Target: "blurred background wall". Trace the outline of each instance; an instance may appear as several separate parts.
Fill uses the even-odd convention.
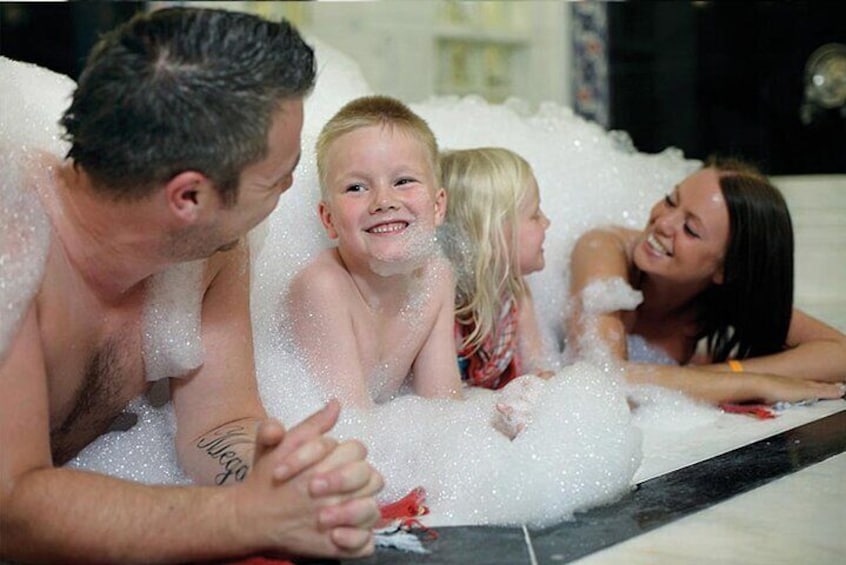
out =
[[[495,103],[515,96],[534,106],[547,100],[573,107],[575,111],[607,127],[628,131],[639,150],[653,153],[674,145],[689,157],[702,159],[713,152],[735,154],[751,159],[771,174],[846,173],[846,1],[776,2],[564,2],[556,0],[507,1],[385,0],[378,2],[0,2],[0,53],[12,58],[34,62],[75,78],[98,35],[139,11],[172,4],[196,4],[253,11],[272,18],[289,17],[298,27],[354,57],[375,90],[413,103],[435,95],[478,94]],[[817,71],[806,69],[816,53]]]

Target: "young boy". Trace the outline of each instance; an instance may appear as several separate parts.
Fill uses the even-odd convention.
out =
[[[445,216],[446,194],[439,184],[438,145],[427,123],[396,99],[378,96],[359,98],[347,104],[325,125],[317,141],[317,164],[321,187],[320,217],[329,237],[337,241],[337,246],[324,251],[293,279],[289,292],[288,307],[296,339],[321,386],[345,405],[365,408],[394,397],[406,382],[416,394],[429,398],[460,398],[461,383],[456,361],[453,332],[454,284],[451,268],[439,249],[435,233]]]

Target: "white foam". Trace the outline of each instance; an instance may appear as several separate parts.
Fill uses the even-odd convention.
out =
[[[633,289],[628,282],[618,276],[608,279],[601,279],[593,281],[582,290],[582,310],[585,315],[595,315],[622,310],[634,310],[643,300],[643,293]]]
[[[0,74],[3,78],[0,88],[0,143],[5,149],[16,148],[26,151],[37,150],[64,157],[69,145],[62,140],[58,120],[70,102],[70,97],[75,86],[74,81],[68,77],[28,63],[16,61],[0,56]]]
[[[487,390],[469,390],[467,401],[432,401],[406,395],[369,411],[345,409],[335,433],[339,437],[363,438],[370,448],[371,459],[387,479],[384,501],[397,500],[417,485],[427,488],[432,513],[427,519],[431,525],[530,523],[542,526],[568,517],[576,510],[620,496],[627,489],[640,458],[639,433],[631,423],[625,396],[614,378],[586,365],[562,369],[531,408],[531,424],[513,443],[492,427],[497,395]],[[256,254],[253,313],[260,391],[269,411],[289,424],[301,420],[326,400],[295,348],[283,317],[283,296],[293,275],[311,258],[328,245],[314,211],[319,197],[313,155],[305,152],[295,184],[269,220],[260,251]],[[540,118],[517,115],[511,107],[491,106],[473,99],[465,100],[439,100],[412,108],[428,120],[443,147],[460,147],[454,136],[463,135],[467,146],[496,143],[520,151],[521,136],[543,135],[535,147],[567,149],[556,138],[573,124],[590,130],[596,144],[619,152],[617,139],[609,146],[607,134],[560,108],[557,115],[548,108]],[[321,98],[308,99],[305,114],[331,115],[326,109],[312,108]],[[298,217],[296,237],[311,242],[308,246],[292,241],[290,217]],[[318,58],[332,68],[333,52],[318,50]],[[548,214],[557,207],[555,194],[542,202]],[[304,128],[304,141],[317,134]],[[570,223],[560,222],[559,227],[570,233]],[[648,171],[658,175],[660,167],[652,166]],[[563,295],[554,303],[563,304]]]
[[[0,144],[0,233],[0,321],[0,361],[2,361],[27,309],[36,293],[42,278],[49,247],[51,228],[49,222],[40,204],[36,185],[47,182],[45,178],[25,184],[26,170],[31,169],[34,157],[31,151]]]
[[[153,381],[169,377],[180,377],[201,365],[204,352],[201,337],[201,311],[203,294],[202,283],[206,260],[199,260],[174,265],[153,277],[149,282],[147,299],[145,304],[143,329],[144,333],[143,352],[147,379]]]
[[[491,425],[499,393],[477,388],[468,390],[466,400],[428,400],[408,394],[369,411],[345,409],[334,434],[340,438],[367,438],[371,461],[386,478],[386,487],[380,498],[385,501],[397,500],[419,485],[426,488],[431,514],[423,520],[429,525],[490,524],[530,524],[541,527],[571,517],[574,511],[615,499],[625,493],[640,462],[640,433],[630,422],[630,413],[621,387],[596,368],[584,364],[567,367],[548,382],[535,378],[541,391],[532,409],[532,424],[512,442]],[[295,421],[320,405],[323,400],[317,390],[305,391],[308,376],[290,370],[275,375],[278,388],[262,390],[266,402],[277,407],[276,413],[286,421]]]
[[[619,343],[627,339],[631,341],[632,336],[628,336],[623,333],[613,333],[607,330],[603,335],[598,334],[597,317],[602,314],[622,310],[634,310],[642,301],[642,292],[633,289],[626,280],[619,277],[596,280],[587,285],[582,291],[580,295],[564,302],[569,310],[572,300],[579,300],[581,304],[582,317],[581,321],[583,328],[577,344],[567,344],[563,357],[567,363],[579,359],[587,360],[610,371],[618,372],[622,370],[611,350],[609,342],[613,340]],[[649,347],[644,345],[646,351]]]
[[[39,203],[38,191],[49,190],[48,184],[52,182],[52,169],[43,163],[55,162],[63,156],[68,146],[60,139],[57,123],[74,83],[67,77],[36,66],[0,57],[0,146],[0,259],[0,361],[4,355],[27,307],[35,293],[42,276],[50,240],[50,224]]]
[[[431,401],[407,395],[370,411],[344,410],[335,436],[362,438],[370,448],[370,458],[387,479],[383,500],[396,500],[418,485],[427,488],[432,514],[427,518],[429,525],[527,523],[543,526],[568,517],[575,511],[613,499],[628,489],[640,459],[640,428],[648,434],[684,425],[688,430],[707,425],[708,410],[696,411],[673,395],[668,398],[638,393],[640,406],[633,422],[625,392],[614,375],[581,363],[561,370],[523,409],[527,413],[530,426],[512,442],[492,427],[498,395],[483,389],[468,390],[466,401]],[[545,213],[553,220],[546,241],[547,269],[529,277],[545,333],[559,344],[567,291],[567,256],[577,234],[601,224],[643,225],[650,205],[697,165],[671,149],[655,156],[635,152],[625,134],[608,133],[559,106],[545,104],[537,114],[527,114],[519,102],[493,106],[473,97],[464,99],[439,99],[412,106],[428,121],[445,149],[499,144],[523,155],[535,169]],[[319,196],[313,145],[320,127],[344,103],[370,91],[353,64],[345,57],[318,43],[319,78],[315,93],[307,100],[302,159],[293,186],[274,213],[251,238],[253,246],[253,318],[260,392],[270,411],[290,426],[312,412],[326,401],[291,343],[280,309],[291,277],[329,243],[317,218],[316,207]],[[162,449],[162,443],[172,440],[172,423],[167,409],[147,409],[143,403],[133,407],[142,413],[141,424],[130,432],[110,434],[93,444],[73,463],[147,482],[180,480],[172,450]],[[157,446],[141,458],[156,461],[153,465],[131,470],[137,459],[125,464],[118,455],[141,446]]]
[[[149,484],[186,484],[191,481],[180,468],[177,462],[175,443],[175,422],[172,405],[155,406],[145,397],[141,397],[129,404],[124,412],[138,416],[136,425],[125,431],[113,431],[104,435],[81,451],[67,466],[73,468],[84,469],[110,475],[127,480]]]
[[[390,277],[395,275],[408,274],[421,267],[438,252],[437,240],[433,228],[423,227],[417,223],[413,223],[401,237],[406,241],[401,250],[395,254],[377,254],[369,261],[370,269],[375,273],[383,277]]]

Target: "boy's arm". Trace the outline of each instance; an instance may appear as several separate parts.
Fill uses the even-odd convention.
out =
[[[337,398],[346,406],[368,408],[374,405],[367,384],[367,379],[357,345],[357,338],[347,302],[349,296],[341,277],[346,275],[330,268],[321,261],[308,266],[295,277],[290,286],[287,299],[287,307],[297,345],[304,354],[309,368],[314,376],[329,395]]]
[[[432,294],[433,299],[439,304],[435,321],[412,366],[414,393],[427,398],[445,398],[460,399],[462,387],[461,378],[458,368],[456,347],[454,333],[455,329],[454,308],[454,280],[451,273],[444,265],[444,273],[436,277],[437,287]]]

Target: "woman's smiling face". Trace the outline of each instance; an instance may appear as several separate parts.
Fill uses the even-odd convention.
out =
[[[708,168],[694,173],[685,179],[669,194],[653,206],[648,223],[634,250],[634,263],[642,271],[652,276],[687,284],[700,282],[706,287],[713,283],[721,285],[723,278],[723,263],[729,239],[729,223],[728,210],[719,185],[719,177],[716,170]]]

